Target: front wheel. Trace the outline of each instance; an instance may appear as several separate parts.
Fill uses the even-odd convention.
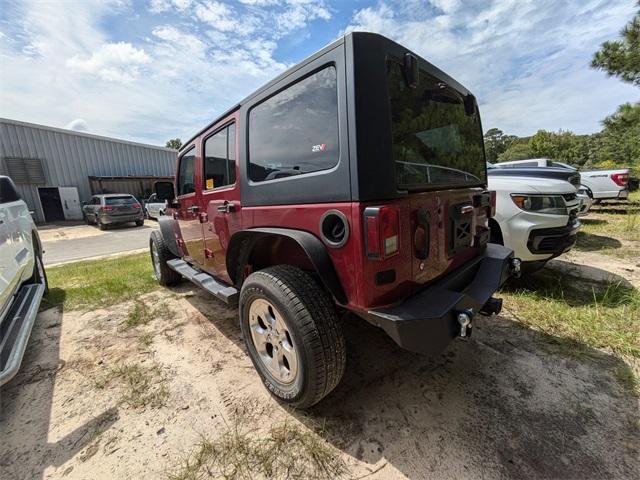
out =
[[[278,265],[251,274],[243,284],[240,299],[240,321],[244,339],[251,359],[265,386],[273,395],[282,401],[300,408],[311,407],[331,392],[339,383],[343,375],[346,362],[346,351],[344,338],[332,298],[311,276],[298,268],[287,265]]]

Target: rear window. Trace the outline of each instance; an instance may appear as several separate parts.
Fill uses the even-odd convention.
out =
[[[117,206],[118,205],[130,205],[138,202],[134,197],[130,196],[120,196],[118,197],[109,197],[105,198],[105,205]]]
[[[415,88],[409,87],[405,82],[402,65],[390,60],[387,64],[387,72],[392,130],[393,154],[396,167],[396,180],[398,188],[410,190],[430,189],[446,187],[460,187],[486,185],[485,160],[481,127],[477,109],[470,115],[466,113],[463,95],[424,70],[419,70],[419,81]]]

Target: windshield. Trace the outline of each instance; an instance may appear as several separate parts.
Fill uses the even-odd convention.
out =
[[[396,181],[399,188],[409,190],[475,186],[486,185],[485,157],[479,115],[474,105],[472,115],[466,113],[463,96],[451,87],[423,70],[419,70],[419,80],[415,89],[406,85],[401,64],[389,60],[387,70],[392,127],[393,154],[396,166]]]

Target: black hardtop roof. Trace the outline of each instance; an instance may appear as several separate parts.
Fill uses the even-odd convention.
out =
[[[420,59],[428,65],[429,72],[446,82],[460,92],[464,94],[470,94],[471,92],[458,82],[443,71],[407,48],[380,34],[369,32],[353,32],[346,34],[312,54],[283,72],[259,88],[214,119],[185,142],[179,151],[179,155],[197,138],[221,120],[240,108],[242,105],[280,81],[331,50],[347,42],[353,37],[358,37],[359,39],[380,40],[393,46],[414,54]]]

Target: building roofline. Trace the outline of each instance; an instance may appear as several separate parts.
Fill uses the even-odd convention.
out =
[[[55,132],[75,136],[79,136],[87,138],[118,143],[147,148],[170,152],[178,154],[176,150],[160,146],[141,143],[110,137],[60,128],[10,119],[0,117],[0,124],[8,124],[22,126],[42,130]]]

